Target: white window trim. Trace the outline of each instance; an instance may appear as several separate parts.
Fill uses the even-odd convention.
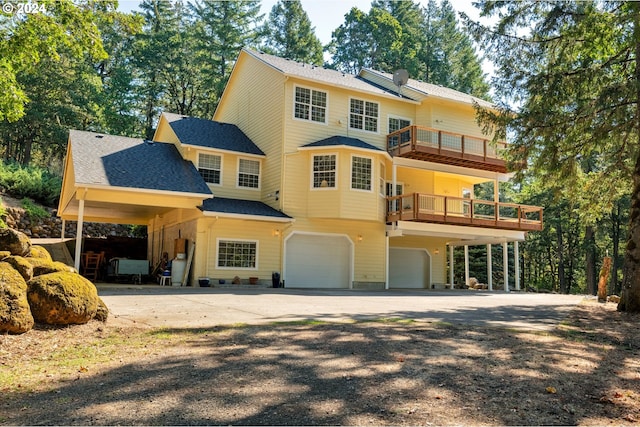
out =
[[[377,182],[378,182],[378,187],[380,187],[381,182],[382,184],[382,188],[379,188],[379,195],[384,198],[386,197],[386,183],[387,181],[386,176],[386,172],[387,168],[386,163],[381,161],[380,163],[379,161],[379,174]],[[381,173],[384,168],[384,175],[383,177]]]
[[[359,132],[363,132],[369,134],[380,134],[381,128],[381,122],[380,118],[381,114],[381,106],[380,102],[370,100],[363,98],[353,97],[349,97],[349,103],[347,108],[348,122],[348,129]],[[358,100],[360,101],[374,103],[378,105],[377,126],[377,131],[369,131],[364,129],[364,121],[363,124],[363,129],[360,129],[351,127],[351,119],[350,121],[351,113],[351,100]],[[363,119],[367,116],[363,115]]]
[[[339,186],[339,154],[336,152],[329,152],[327,153],[315,153],[311,155],[310,168],[310,189],[313,191],[331,191],[338,190]],[[313,168],[314,162],[314,157],[319,156],[330,156],[335,155],[335,187],[314,187],[314,172]]]
[[[374,171],[374,165],[375,163],[373,158],[369,156],[365,156],[356,154],[351,154],[350,162],[350,166],[349,185],[351,191],[354,191],[366,193],[371,193],[375,190],[373,190],[375,180],[374,179],[375,174]],[[353,180],[352,182],[353,174],[353,163],[354,157],[356,157],[370,160],[371,169],[370,184],[370,189],[368,190],[363,189],[353,188]]]
[[[329,119],[329,92],[325,90],[318,89],[308,86],[294,85],[293,90],[293,97],[292,110],[291,114],[293,120],[302,122],[307,123],[311,123],[321,125],[328,125]],[[311,111],[310,114],[310,119],[305,119],[299,118],[295,116],[296,92],[296,88],[300,88],[307,89],[313,91],[321,92],[325,93],[326,97],[325,118],[325,122],[320,122],[311,120]]]
[[[387,117],[387,134],[390,134],[391,132],[389,128],[389,119],[395,119],[408,121],[410,126],[413,124],[413,120],[412,120],[409,118],[391,114],[388,114]]]
[[[216,156],[220,157],[220,182],[218,183],[205,182],[207,185],[219,187],[223,186],[224,178],[223,174],[224,168],[224,155],[220,153],[216,152],[198,151],[197,154],[197,162],[196,169],[200,170],[200,154]]]
[[[261,190],[262,178],[262,161],[258,159],[254,158],[244,157],[238,157],[236,164],[236,188],[239,189],[253,191],[257,191]],[[258,187],[247,187],[239,185],[240,169],[240,159],[251,161],[257,161],[259,165],[258,182]]]
[[[216,240],[216,251],[215,270],[232,270],[253,271],[257,271],[259,268],[259,240],[218,237]],[[243,267],[219,267],[219,249],[220,241],[241,242],[255,243],[256,245],[255,267],[251,268]]]

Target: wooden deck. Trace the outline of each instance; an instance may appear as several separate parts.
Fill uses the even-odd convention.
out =
[[[387,197],[387,222],[402,221],[411,221],[491,228],[524,231],[539,231],[543,229],[543,208],[541,207],[463,198],[416,193]]]
[[[507,172],[506,163],[500,154],[506,147],[505,141],[493,145],[490,140],[435,129],[422,126],[412,125],[387,135],[387,150],[391,155],[419,160],[472,168],[503,173]]]

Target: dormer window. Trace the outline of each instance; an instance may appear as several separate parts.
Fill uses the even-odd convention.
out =
[[[301,87],[295,87],[295,95],[294,118],[304,120],[320,123],[326,123],[327,98],[327,94],[328,93]]]
[[[355,99],[350,99],[350,116],[349,127],[352,129],[356,129],[371,132],[378,132],[379,110],[379,105],[378,103]]]

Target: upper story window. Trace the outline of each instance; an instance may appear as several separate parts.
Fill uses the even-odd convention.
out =
[[[399,130],[409,126],[411,125],[411,121],[406,119],[395,117],[389,117],[388,122],[388,133],[392,133]]]
[[[356,129],[372,132],[378,132],[378,125],[379,105],[378,103],[355,99],[350,99],[350,117],[349,128]]]
[[[372,162],[371,158],[355,156],[352,157],[351,180],[351,188],[359,190],[371,191],[372,179]]]
[[[331,154],[329,155],[313,155],[313,188],[336,188],[336,154]]]
[[[295,118],[305,120],[321,123],[326,123],[327,98],[327,94],[328,93],[301,87],[295,87],[295,99],[294,114]]]
[[[238,168],[238,187],[258,189],[260,182],[260,162],[256,160],[244,159],[239,159]]]
[[[200,153],[198,157],[198,170],[205,182],[218,185],[221,184],[221,156],[217,155],[207,154]]]

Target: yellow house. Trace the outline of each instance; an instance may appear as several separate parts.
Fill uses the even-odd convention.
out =
[[[354,75],[242,49],[212,121],[163,113],[152,142],[138,141],[137,146],[161,146],[192,168],[180,179],[184,188],[170,194],[149,186],[138,191],[131,202],[139,211],[135,222],[148,225],[150,261],[155,262],[165,250],[173,257],[172,242],[179,237],[187,239],[193,250],[192,276],[207,276],[214,280],[255,277],[269,284],[275,271],[289,288],[429,288],[453,285],[453,247],[460,246],[502,244],[506,260],[508,243],[518,258],[518,244],[528,231],[542,229],[542,208],[500,203],[497,184],[510,178],[500,154],[503,144],[491,144],[475,122],[474,102],[491,108],[487,102],[453,90],[409,79],[401,71],[393,75],[366,69]],[[107,189],[119,197],[95,200],[90,197],[94,192],[77,179],[79,163],[73,159],[83,143],[72,130],[59,212],[63,218],[125,222],[132,217],[118,217],[118,210],[131,207],[121,201],[131,193],[105,180]],[[155,164],[156,176],[162,180],[176,180],[172,164]],[[493,183],[492,200],[475,199],[475,185]],[[118,201],[113,218],[88,212]],[[174,195],[177,199],[170,204],[162,197]],[[195,170],[200,183],[189,182]],[[515,288],[520,288],[516,261]],[[122,137],[101,136],[105,140]]]

